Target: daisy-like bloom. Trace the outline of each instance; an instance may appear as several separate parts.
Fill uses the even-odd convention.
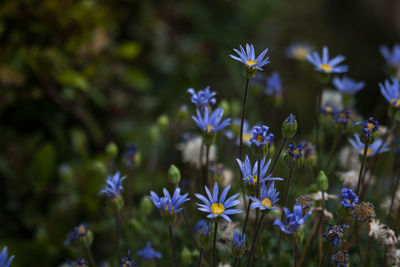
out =
[[[208,198],[201,194],[195,193],[196,197],[201,200],[204,204],[196,203],[199,207],[198,210],[205,212],[210,214],[206,217],[212,219],[216,219],[221,217],[227,221],[232,222],[228,215],[231,215],[240,213],[243,211],[236,209],[232,209],[232,207],[238,205],[240,202],[240,200],[234,200],[240,195],[238,193],[227,199],[226,198],[228,193],[231,186],[227,186],[222,192],[220,197],[218,199],[219,190],[218,185],[219,184],[215,183],[213,189],[213,195],[211,195],[210,191],[206,185],[205,190]]]
[[[296,204],[296,205],[300,205],[304,211],[306,211],[310,209],[314,202],[312,198],[309,196],[304,195],[302,196],[301,196],[295,200]]]
[[[192,117],[198,126],[203,132],[204,133],[208,135],[213,135],[230,124],[231,119],[229,118],[221,122],[221,121],[224,111],[222,108],[218,108],[212,112],[211,116],[210,116],[208,108],[204,108],[204,117],[201,113],[199,109],[197,109],[197,117],[193,116]]]
[[[240,51],[237,49],[232,49],[237,53],[238,57],[234,55],[230,55],[230,57],[244,64],[248,69],[253,70],[263,70],[262,67],[267,64],[269,63],[269,57],[265,57],[266,54],[268,50],[268,48],[263,51],[256,59],[255,54],[255,50],[253,45],[246,44],[246,52],[244,49],[240,44]]]
[[[251,209],[255,209],[257,208],[263,211],[267,209],[268,210],[278,209],[272,205],[279,201],[278,194],[279,196],[279,192],[277,192],[274,186],[274,182],[272,182],[267,191],[267,187],[265,182],[263,182],[261,187],[260,194],[260,198],[257,198],[250,196],[249,197],[253,202],[250,207]]]
[[[106,194],[109,199],[115,199],[119,197],[122,190],[123,190],[122,183],[126,178],[127,177],[121,177],[120,173],[118,172],[117,172],[113,175],[115,176],[109,176],[107,180],[106,185],[104,189],[100,191],[100,194]]]
[[[153,202],[156,207],[160,210],[161,214],[167,216],[171,216],[176,214],[180,212],[182,209],[181,205],[185,202],[191,199],[187,197],[188,193],[181,195],[180,192],[181,192],[180,188],[176,188],[174,193],[172,197],[166,188],[163,189],[164,197],[159,197],[155,192],[151,191],[150,194],[150,198]]]
[[[311,53],[313,51],[313,47],[310,45],[306,43],[293,43],[286,49],[286,53],[287,57],[301,61],[306,60],[307,55]]]
[[[258,177],[258,161],[255,162],[253,168],[249,159],[248,155],[246,155],[245,160],[243,163],[240,159],[236,159],[241,171],[244,178],[243,179],[247,184],[251,185],[256,186],[258,182],[261,183],[268,181],[283,180],[282,178],[276,178],[271,177],[271,174],[265,177],[266,174],[269,168],[269,167],[271,160],[269,160],[266,164],[266,159],[265,157],[261,160],[260,165],[260,177]]]
[[[212,104],[213,106],[216,102],[216,99],[213,97],[217,94],[214,92],[210,91],[210,86],[207,86],[204,90],[200,90],[197,92],[192,88],[190,88],[186,91],[191,94],[191,102],[195,104],[195,105],[198,109],[203,110]]]
[[[244,233],[240,232],[235,230],[233,233],[232,246],[232,253],[235,257],[236,258],[241,258],[243,255],[245,251],[245,242],[246,238]]]
[[[288,145],[288,154],[289,154],[292,161],[293,162],[294,162],[298,159],[304,157],[304,150],[305,144],[303,143],[299,143],[301,144],[297,145],[294,143]]]
[[[6,245],[2,250],[0,254],[0,266],[3,267],[9,267],[11,264],[15,256],[10,256],[8,259],[8,249]]]
[[[341,193],[342,201],[341,203],[344,208],[348,208],[353,209],[357,203],[358,203],[359,199],[356,193],[354,193],[351,189],[344,187]]]
[[[343,76],[342,78],[335,76],[332,82],[335,87],[342,93],[349,94],[354,94],[361,90],[365,85],[365,83],[361,81],[359,82],[354,80],[347,76]]]
[[[362,222],[369,221],[370,219],[375,217],[375,208],[373,204],[369,202],[361,202],[363,203],[356,204],[352,211],[351,215],[357,219],[357,220]]]
[[[339,111],[334,114],[333,119],[335,124],[341,126],[346,127],[348,123],[351,118],[351,117],[350,113],[348,109],[344,109],[344,110]]]
[[[83,259],[77,259],[76,261],[72,262],[70,262],[68,263],[70,267],[85,267],[89,266],[89,262]]]
[[[369,144],[367,152],[367,157],[372,156],[373,156],[378,153],[378,149],[379,150],[379,154],[390,150],[391,149],[387,146],[390,145],[386,142],[382,147],[382,139],[377,139],[371,144]],[[357,152],[358,154],[363,155],[364,151],[364,146],[366,146],[362,143],[358,134],[354,134],[354,139],[349,139],[350,143]]]
[[[389,80],[385,80],[384,84],[380,83],[379,84],[380,89],[381,93],[391,105],[397,108],[400,108],[400,84],[398,79],[394,78],[391,78],[392,82],[391,84]]]
[[[229,129],[225,131],[225,135],[230,139],[232,140],[232,139],[236,138],[236,145],[239,145],[240,143],[240,136],[239,138],[240,133],[240,129],[241,119],[234,119],[233,122],[233,126],[232,124],[233,130]],[[243,123],[243,128],[242,143],[245,145],[250,146],[250,139],[252,135],[251,130],[247,121],[245,119]]]
[[[347,252],[347,250],[341,250],[336,253],[337,254],[332,255],[331,259],[331,263],[337,266],[337,267],[344,266],[342,267],[347,267],[349,262],[349,256]]]
[[[148,241],[145,248],[137,251],[137,255],[143,259],[144,260],[149,261],[153,261],[158,258],[159,259],[161,259],[162,255],[160,252],[158,252],[152,248],[151,244],[152,243]]]
[[[358,125],[362,126],[361,130],[365,138],[370,139],[373,134],[379,129],[379,122],[370,117],[369,119],[362,122],[357,122],[356,125]]]
[[[70,233],[64,243],[65,246],[72,244],[76,241],[87,235],[89,231],[89,228],[86,222],[84,222],[75,227],[74,228]]]
[[[137,266],[135,262],[131,259],[130,250],[128,250],[128,255],[125,257],[121,259],[120,263],[120,267],[135,267]]]
[[[278,96],[282,95],[283,91],[282,83],[281,78],[278,72],[276,71],[272,73],[271,76],[266,79],[266,86],[264,92],[269,96]]]
[[[282,232],[287,233],[285,234],[290,234],[294,233],[298,231],[305,220],[305,219],[313,212],[309,211],[303,216],[303,210],[301,206],[302,205],[295,205],[293,209],[293,213],[290,213],[289,209],[285,207],[283,207],[286,217],[286,219],[284,223],[276,218],[273,224],[275,226],[279,226]]]
[[[275,134],[269,133],[268,134],[269,128],[269,127],[264,125],[262,126],[254,126],[252,132],[252,137],[250,140],[250,142],[258,148],[261,147],[265,146],[267,143],[271,143],[273,141],[274,135]]]
[[[348,67],[345,65],[337,65],[340,63],[345,60],[345,56],[339,55],[331,59],[329,59],[329,53],[328,49],[325,45],[323,48],[322,57],[315,51],[311,54],[308,54],[306,57],[309,62],[315,66],[315,70],[320,72],[327,73],[343,73],[348,71]]]
[[[372,219],[369,223],[369,231],[368,235],[374,238],[381,243],[386,246],[393,246],[397,244],[398,243],[398,239],[395,232],[387,226],[384,224],[380,224],[379,220]]]
[[[392,52],[389,47],[384,45],[380,47],[380,51],[382,55],[386,61],[388,65],[392,66],[397,67],[400,65],[400,44],[395,44],[393,47]]]
[[[345,235],[344,230],[344,228],[348,228],[350,227],[346,224],[340,225],[332,225],[333,224],[329,223],[328,233],[323,235],[326,237],[328,241],[332,243],[337,248],[341,245],[342,241],[342,237]]]
[[[123,156],[123,160],[126,166],[129,167],[133,168],[137,162],[136,163],[138,152],[136,145],[135,143],[126,145],[126,149],[124,154]]]
[[[333,117],[337,114],[338,110],[335,106],[329,103],[328,103],[324,105],[320,108],[320,112],[324,115],[328,117]]]

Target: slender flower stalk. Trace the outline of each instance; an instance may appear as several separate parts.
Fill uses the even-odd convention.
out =
[[[178,263],[176,252],[175,244],[173,236],[173,231],[172,226],[167,227],[169,228],[169,234],[171,246],[172,250],[173,258],[175,266],[179,266]]]
[[[362,175],[365,163],[367,156],[369,144],[368,140],[364,145],[363,156],[360,169],[359,174],[357,185],[357,195],[360,195],[360,188],[362,181]]]
[[[119,247],[120,235],[120,225],[121,225],[120,221],[120,217],[118,209],[115,207],[114,206],[114,211],[115,229],[115,244],[116,254],[118,261],[120,258],[120,251]]]
[[[246,80],[244,93],[243,98],[242,108],[241,117],[240,129],[239,142],[239,156],[238,154],[239,159],[242,159],[242,155],[243,137],[243,129],[245,118],[246,109],[247,101],[247,97],[250,80],[249,76],[248,78],[247,76]],[[243,182],[241,182],[242,186],[243,188]],[[244,191],[244,188],[243,189]]]
[[[283,138],[282,142],[281,143],[280,147],[277,154],[276,154],[274,159],[271,168],[268,173],[269,173],[270,176],[273,172],[276,166],[282,152],[284,147],[286,144],[288,140],[287,138]]]
[[[203,250],[205,249],[201,248],[200,247],[199,258],[198,267],[201,267],[203,255]]]
[[[214,229],[213,246],[213,267],[217,266],[216,265],[216,243],[217,235],[218,223],[219,222],[215,221],[214,225]]]
[[[294,244],[294,253],[293,257],[294,255],[294,261],[293,259],[294,263],[294,267],[295,267],[299,266],[297,265],[298,261],[298,246],[297,242],[293,242]]]
[[[259,220],[253,235],[253,238],[251,247],[250,252],[247,263],[247,266],[251,266],[252,259],[254,252],[254,250],[256,242],[264,217],[266,213],[263,213],[260,218],[260,220]]]
[[[92,253],[88,238],[89,237],[85,236],[83,238],[83,243],[88,255],[90,261],[92,265],[92,266],[96,267],[97,266]]]
[[[209,181],[208,182],[209,168],[209,161],[210,149],[210,145],[206,145],[206,158],[205,173],[204,178],[205,176],[203,183],[205,185],[207,185]]]

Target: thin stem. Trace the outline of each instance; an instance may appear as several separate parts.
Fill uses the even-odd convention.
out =
[[[169,233],[171,245],[172,250],[173,258],[175,265],[176,266],[178,266],[178,263],[176,253],[175,242],[174,242],[172,226],[169,226]]]
[[[207,185],[208,183],[209,165],[209,159],[210,145],[206,145],[206,157],[205,174],[205,180],[203,181],[204,185]]]
[[[238,257],[237,259],[236,257],[234,263],[233,267],[236,267],[239,261]]]
[[[300,256],[299,262],[299,266],[302,266],[302,264],[304,260],[306,255],[307,255],[307,251],[310,245],[312,240],[314,240],[314,236],[318,228],[319,222],[320,221],[315,220],[311,230],[310,234],[309,234],[302,252]],[[303,265],[306,266],[306,264]]]
[[[217,266],[216,265],[216,244],[217,234],[218,222],[215,222],[214,232],[213,245],[213,267]]]
[[[120,258],[119,244],[120,236],[120,220],[119,213],[117,209],[117,207],[115,207],[114,210],[115,228],[115,244],[116,254],[118,261]]]
[[[199,257],[198,267],[200,267],[202,262],[203,252],[203,248],[200,248],[200,252]]]
[[[262,215],[256,227],[256,230],[254,232],[252,243],[248,260],[247,265],[247,266],[251,266],[252,256],[253,258],[254,250],[255,246],[259,231],[261,227],[263,219],[265,215],[266,214],[262,214]]]
[[[322,101],[322,89],[320,89],[319,91],[318,89],[317,104],[317,108],[316,112],[317,116],[316,125],[315,142],[316,147],[317,145],[318,155],[319,155],[321,155],[321,148],[319,144],[319,134],[320,130],[319,115],[320,110]],[[320,159],[321,157],[319,156],[318,159],[318,163],[320,163]]]
[[[279,159],[282,152],[283,148],[288,140],[288,139],[285,138],[283,139],[277,154],[276,154],[272,165],[270,171],[269,169],[269,174],[272,174],[274,170]]]
[[[362,176],[363,170],[367,156],[368,149],[369,145],[369,142],[367,142],[364,144],[364,148],[362,161],[360,169],[358,181],[357,186],[357,195],[360,195],[360,189],[362,181]]]
[[[326,166],[327,173],[329,173],[331,165],[333,161],[332,159],[337,145],[340,137],[340,134],[336,133],[335,136],[335,137],[330,150],[328,159],[327,168]]]
[[[197,249],[199,249],[200,248],[198,243],[192,230],[192,228],[191,228],[189,223],[184,209],[183,208],[182,212],[184,219],[186,225],[190,233],[192,239]]]
[[[323,255],[321,258],[322,252],[322,222],[324,217],[325,203],[325,192],[323,189],[321,192],[322,197],[321,204],[322,208],[319,219],[318,223],[319,241],[319,245],[320,261],[323,262]]]
[[[297,267],[298,257],[298,247],[297,242],[294,242],[294,267]]]
[[[286,187],[284,201],[284,205],[281,207],[286,207],[287,205],[288,198],[290,186],[293,174],[293,170],[294,168],[292,165],[290,168],[288,183]],[[281,247],[282,235],[282,231],[279,231],[278,247],[277,262],[277,263],[279,267],[280,259]],[[284,214],[283,210],[281,216],[281,221],[283,221]]]
[[[243,127],[245,118],[247,99],[248,89],[250,80],[249,77],[247,77],[245,87],[243,98],[242,110],[241,119],[240,131],[239,142],[239,159],[242,160],[242,154],[243,136]]]
[[[96,263],[93,257],[91,249],[88,241],[87,236],[85,236],[84,239],[84,245],[87,251],[88,256],[91,263],[93,267],[96,267]]]
[[[199,163],[200,169],[199,173],[200,177],[200,179],[198,180],[203,179],[203,183],[204,183],[205,177],[204,178],[203,167],[203,162],[202,158],[203,160],[204,146],[204,142],[202,137],[200,148]],[[201,183],[200,181],[198,182]],[[204,185],[206,185],[205,183]]]
[[[321,260],[320,261],[319,267],[323,267],[325,266],[324,263],[326,256],[327,255],[329,250],[330,250],[330,246],[331,245],[327,244],[324,250],[324,252]]]
[[[250,208],[251,202],[251,200],[249,200],[248,206],[246,211],[246,215],[242,231],[242,233],[245,233],[246,231],[248,221]]]
[[[259,198],[260,190],[260,182],[261,176],[260,178],[261,162],[261,157],[259,157],[257,167],[258,167],[257,170],[257,190],[256,194],[257,198]]]

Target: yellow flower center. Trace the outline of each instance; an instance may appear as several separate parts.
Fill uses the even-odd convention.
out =
[[[326,72],[328,72],[332,71],[333,67],[328,64],[321,64],[318,66]]]
[[[258,63],[257,62],[256,60],[246,60],[246,64],[251,68],[255,68],[253,66]]]
[[[81,225],[78,227],[78,231],[76,231],[80,234],[84,234],[86,231],[86,230],[85,226]]]
[[[225,208],[223,205],[224,204],[219,203],[215,203],[211,205],[211,209],[212,213],[218,215],[218,216],[222,214],[224,212]]]
[[[367,156],[371,154],[373,152],[369,147],[367,151]],[[363,148],[360,150],[363,155],[364,152],[364,148]]]
[[[295,49],[293,53],[294,58],[300,60],[304,60],[309,53],[309,50],[307,48],[301,47],[299,47]]]
[[[264,198],[261,202],[261,204],[265,207],[270,208],[272,205],[272,201],[268,198]]]
[[[300,150],[299,149],[295,149],[294,148],[293,153],[297,155],[300,154]]]
[[[208,125],[207,128],[207,133],[209,133],[215,128],[211,125]]]
[[[165,207],[165,213],[168,213],[168,204],[166,204]],[[173,214],[174,207],[172,205],[171,209],[170,214]]]
[[[264,141],[264,137],[262,135],[258,135],[256,138],[256,141],[260,143],[263,143]]]
[[[371,132],[372,132],[372,129],[376,126],[372,123],[368,122],[367,125],[368,130]]]
[[[399,107],[400,105],[400,99],[398,98],[393,98],[391,101],[392,105],[397,106],[395,107]]]
[[[244,133],[242,137],[242,140],[245,142],[249,142],[251,138],[251,135],[247,133]]]
[[[259,176],[255,175],[253,177],[252,175],[253,182],[256,183],[258,179],[258,177]]]

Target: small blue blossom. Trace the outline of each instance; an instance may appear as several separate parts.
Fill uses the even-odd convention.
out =
[[[196,233],[203,228],[203,226],[207,224],[208,223],[204,220],[199,220],[195,225],[194,227],[193,225],[193,232]]]
[[[64,243],[65,246],[72,244],[76,241],[85,236],[88,234],[89,228],[86,222],[84,222],[75,227],[74,228],[70,233]]]
[[[234,247],[239,250],[244,246],[246,238],[245,234],[244,234],[241,232],[234,230],[233,235],[233,237],[232,242]]]
[[[255,50],[253,45],[246,44],[246,52],[244,49],[240,44],[240,51],[237,49],[232,49],[237,53],[238,57],[234,55],[230,55],[230,57],[242,63],[248,67],[250,69],[263,70],[262,67],[267,64],[269,63],[269,57],[265,57],[266,54],[268,50],[268,48],[263,51],[256,59],[255,54]]]
[[[158,258],[159,259],[161,259],[162,255],[160,252],[158,252],[152,248],[151,243],[152,242],[147,242],[145,248],[137,251],[137,255],[143,259],[147,261],[153,261]]]
[[[293,211],[293,213],[290,213],[289,209],[285,207],[283,207],[286,217],[286,219],[284,223],[276,218],[273,224],[275,226],[279,226],[282,232],[286,233],[287,234],[291,234],[297,232],[306,219],[312,212],[310,211],[306,212],[306,213],[303,217],[303,210],[301,205],[295,205]]]
[[[191,199],[187,197],[189,193],[183,194],[185,195],[180,195],[180,188],[176,188],[172,198],[167,189],[164,188],[163,191],[164,193],[164,197],[159,197],[155,192],[151,191],[150,194],[151,194],[150,198],[153,202],[155,206],[159,209],[162,215],[173,215],[178,213],[182,210],[181,205],[185,202]]]
[[[250,140],[250,142],[254,145],[259,148],[264,146],[268,143],[270,143],[272,142],[274,138],[274,134],[270,133],[268,133],[269,129],[269,127],[264,125],[262,126],[254,126],[252,132],[252,137]]]
[[[76,261],[72,262],[70,262],[68,263],[70,267],[85,267],[89,266],[89,262],[83,259],[77,259]],[[0,265],[1,267],[1,263]]]
[[[338,111],[338,110],[335,106],[330,103],[326,103],[323,107],[320,108],[320,112],[325,115],[329,117],[333,117]]]
[[[128,255],[125,257],[121,259],[120,263],[120,267],[135,267],[137,266],[134,260],[131,259],[130,250],[128,250]]]
[[[335,265],[337,266],[335,267],[341,267],[339,266],[347,267],[349,263],[349,256],[347,252],[347,250],[341,250],[336,253],[337,254],[332,255],[331,259],[331,263]]]
[[[225,119],[222,123],[221,121],[224,111],[222,108],[218,108],[212,112],[211,116],[209,115],[209,111],[207,107],[204,111],[204,117],[201,113],[199,109],[197,109],[197,117],[193,116],[192,117],[198,126],[204,133],[208,135],[212,135],[224,128],[228,126],[230,123],[231,118]]]
[[[122,190],[123,190],[122,183],[126,178],[127,177],[122,177],[120,176],[120,172],[117,172],[113,175],[115,176],[109,176],[107,179],[106,185],[104,189],[100,191],[100,194],[106,194],[108,198],[113,199],[115,199],[119,197]]]
[[[228,215],[231,215],[243,212],[237,209],[232,209],[232,207],[238,205],[240,202],[240,200],[234,200],[240,195],[238,193],[227,199],[226,198],[228,193],[231,186],[227,186],[222,192],[220,197],[218,198],[219,191],[218,184],[215,182],[213,190],[213,195],[211,195],[210,191],[206,185],[205,189],[208,199],[203,195],[196,193],[196,197],[201,200],[205,204],[196,204],[201,208],[197,208],[201,211],[208,213],[210,213],[206,218],[214,219],[222,217],[228,222],[232,222]]]
[[[338,111],[334,114],[333,119],[335,123],[335,124],[339,124],[345,126],[346,126],[351,118],[351,117],[350,113],[348,109],[344,109],[340,111]]]
[[[341,77],[343,78],[338,77],[334,77],[332,82],[335,87],[342,93],[349,94],[354,94],[361,90],[365,85],[365,83],[361,81],[362,82],[358,82],[346,76]]]
[[[205,223],[198,232],[199,232],[200,235],[205,236],[209,236],[212,226],[212,224],[210,223]]]
[[[240,136],[239,138],[240,133],[240,129],[241,119],[234,119],[233,122],[233,130],[232,130],[229,129],[225,131],[226,138],[227,137],[231,140],[236,137],[236,145],[239,145],[240,143]],[[243,124],[243,128],[242,143],[245,145],[250,146],[251,130],[247,121],[248,120],[244,120]]]
[[[291,112],[289,116],[286,120],[286,124],[289,125],[296,123],[296,116],[294,116]]]
[[[214,97],[216,94],[216,92],[211,92],[210,90],[210,86],[208,86],[203,90],[199,90],[196,94],[196,91],[192,88],[190,88],[186,91],[192,95],[191,100],[191,102],[195,104],[195,105],[198,109],[203,110],[212,104],[213,106],[216,102],[216,100]]]
[[[389,80],[385,80],[384,84],[379,83],[381,93],[391,105],[397,108],[400,108],[400,84],[398,79],[394,78],[391,78],[392,82],[391,84]]]
[[[349,68],[345,65],[337,65],[342,62],[346,58],[343,56],[339,55],[331,59],[329,59],[329,53],[328,49],[325,45],[323,48],[322,58],[315,50],[312,54],[309,54],[306,56],[308,61],[313,65],[315,66],[315,70],[320,72],[327,73],[340,73],[347,72]]]
[[[334,225],[330,223],[329,224],[328,233],[323,235],[326,237],[328,241],[332,243],[337,248],[341,245],[342,241],[342,237],[345,235],[344,230],[344,228],[348,228],[350,227],[346,224],[340,225]]]
[[[304,157],[304,150],[305,144],[303,143],[299,143],[301,144],[297,145],[294,143],[288,145],[288,152],[291,158],[292,158],[292,162],[294,162],[299,158]]]
[[[364,135],[367,139],[371,138],[371,134],[372,136],[379,128],[379,122],[370,117],[369,119],[362,122],[357,122],[356,125],[360,125],[362,126],[361,130],[363,133],[363,137]]]
[[[8,249],[6,245],[2,250],[0,254],[0,266],[3,267],[9,267],[11,264],[15,256],[10,256],[8,259]]]
[[[383,141],[382,139],[378,138],[373,143],[369,144],[367,152],[367,157],[373,156],[377,154],[378,152],[381,153],[385,152],[390,150],[389,145],[386,141],[386,143],[382,145]],[[354,134],[354,139],[350,138],[349,141],[350,143],[357,152],[358,154],[363,155],[365,145],[362,143],[358,134]]]
[[[278,72],[276,71],[272,73],[271,76],[266,79],[266,87],[264,91],[267,95],[272,96],[278,96],[282,95],[283,91],[282,83],[281,78]]]
[[[240,159],[236,159],[241,171],[244,178],[243,179],[245,182],[251,185],[257,185],[258,180],[260,183],[268,181],[279,180],[284,180],[281,178],[271,178],[271,174],[265,177],[266,174],[269,168],[269,167],[271,160],[269,160],[266,164],[266,160],[265,156],[261,161],[260,166],[260,177],[258,177],[258,161],[255,162],[253,168],[252,167],[251,163],[248,156],[246,154],[245,160],[243,163]]]
[[[274,205],[278,200],[279,202],[278,194],[279,196],[279,192],[277,192],[274,186],[274,182],[272,182],[267,191],[267,187],[265,182],[263,182],[261,187],[260,194],[260,198],[257,198],[250,196],[249,197],[253,202],[249,208],[253,209],[257,208],[263,211],[264,210],[270,210],[277,209]]]
[[[131,143],[133,144],[127,144],[126,147],[125,154],[124,152],[123,158],[124,162],[127,167],[131,167],[131,168],[135,167],[136,161],[136,157],[138,153],[138,151],[135,143]]]
[[[343,207],[353,209],[358,202],[359,200],[357,194],[352,191],[351,189],[344,187],[342,190],[341,194],[342,200],[342,205]]]
[[[306,43],[302,43],[298,42],[299,43],[294,43],[289,46],[286,50],[286,54],[288,58],[296,59],[301,61],[306,60],[307,55],[311,53],[312,52],[314,48],[310,45]]]
[[[392,52],[388,46],[382,46],[380,47],[380,51],[382,55],[386,61],[388,65],[396,67],[400,66],[400,44],[395,44],[393,47]]]

